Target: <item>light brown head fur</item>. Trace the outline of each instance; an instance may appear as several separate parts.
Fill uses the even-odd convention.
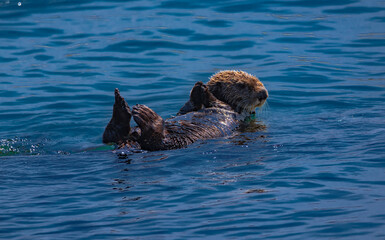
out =
[[[221,71],[212,76],[207,84],[210,91],[216,98],[228,104],[237,112],[241,114],[249,114],[254,112],[256,107],[262,106],[265,102],[268,96],[268,92],[260,80],[256,77],[247,73],[242,71],[227,70],[225,71]]]

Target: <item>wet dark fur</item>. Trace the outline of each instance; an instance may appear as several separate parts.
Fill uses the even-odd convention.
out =
[[[103,143],[117,143],[122,147],[126,146],[130,148],[133,147],[148,150],[163,150],[181,148],[186,146],[200,139],[209,139],[227,135],[238,126],[238,121],[236,118],[237,113],[233,112],[229,106],[214,98],[207,88],[201,81],[195,84],[191,93],[189,103],[190,107],[187,112],[182,108],[178,116],[165,120],[147,106],[143,105],[135,105],[132,110],[128,106],[123,97],[121,97],[118,89],[115,90],[115,101],[112,118],[107,126],[103,136]],[[130,129],[129,122],[131,115],[138,126],[136,128]]]
[[[210,139],[230,135],[239,125],[241,108],[235,108],[226,102],[219,100],[209,89],[206,85],[201,82],[197,82],[191,91],[189,101],[181,108],[176,117],[165,120],[147,106],[143,105],[135,105],[131,111],[128,105],[120,94],[118,89],[115,90],[115,101],[112,118],[107,126],[103,135],[103,143],[117,143],[120,147],[139,148],[146,150],[162,150],[182,148],[200,139]],[[138,126],[134,128],[130,128],[130,122],[132,116]],[[267,98],[267,90],[265,95]],[[247,99],[247,96],[242,97]]]
[[[106,127],[103,136],[103,143],[109,143],[111,142],[120,144],[129,137],[130,131],[130,122],[132,114],[130,109],[123,97],[121,97],[118,89],[115,89],[115,102],[113,108],[113,115],[110,121]]]

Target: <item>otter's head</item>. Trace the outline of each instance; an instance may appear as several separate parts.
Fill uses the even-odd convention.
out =
[[[268,96],[268,92],[262,83],[258,78],[242,71],[221,71],[212,76],[207,84],[210,91],[216,98],[230,105],[235,111],[239,113],[248,115],[254,113],[256,107],[261,107],[265,102]]]

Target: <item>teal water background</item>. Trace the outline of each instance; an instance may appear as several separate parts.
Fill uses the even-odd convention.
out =
[[[385,26],[385,3],[381,1],[348,0],[328,1],[315,0],[227,1],[94,1],[35,0],[24,1],[0,0],[0,239],[345,239],[385,239],[385,233]],[[267,128],[252,127],[231,137],[198,142],[184,149],[133,154],[122,160],[109,149],[100,150],[102,133],[111,115],[114,88],[118,87],[129,104],[146,104],[165,118],[174,115],[188,98],[189,91],[196,81],[206,81],[213,73],[227,69],[239,69],[258,76],[269,91],[268,104],[257,113],[258,121]]]

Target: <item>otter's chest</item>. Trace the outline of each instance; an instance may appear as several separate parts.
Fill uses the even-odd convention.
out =
[[[235,129],[239,126],[239,115],[235,112],[223,109],[217,108],[207,108],[194,112],[190,112],[186,114],[174,117],[166,120],[166,124],[178,125],[182,126],[187,124],[191,126],[203,127],[203,128],[215,130],[219,130],[220,136],[227,136],[232,134]]]

